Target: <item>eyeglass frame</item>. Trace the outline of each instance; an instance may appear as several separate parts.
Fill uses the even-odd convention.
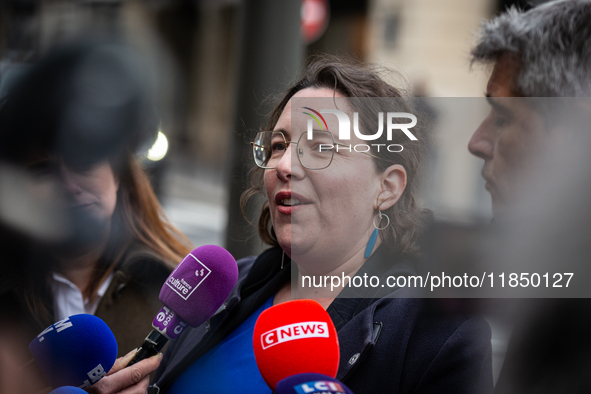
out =
[[[295,144],[296,148],[296,153],[299,146],[299,142],[306,133],[302,133],[298,139],[298,141],[287,141],[285,134],[281,131],[270,131],[264,130],[257,132],[257,136],[260,133],[279,133],[281,134],[286,145],[286,152],[291,144]],[[320,170],[325,169],[330,166],[333,160],[335,150],[331,148],[331,156],[330,160],[326,166],[319,168],[310,168],[304,165],[298,152],[297,154],[298,160],[302,166],[306,169],[311,170]],[[259,168],[266,169],[275,169],[278,167],[264,167],[258,164],[255,155],[254,146],[262,147],[263,146],[254,143],[254,141],[249,142],[253,147],[253,158],[256,164]],[[333,143],[332,145],[342,146],[350,148],[350,145],[348,145],[337,142],[334,141],[334,135],[328,131],[321,131],[328,133],[331,137]],[[362,152],[354,151],[358,153],[362,153],[374,158],[379,159],[379,157],[367,152]]]

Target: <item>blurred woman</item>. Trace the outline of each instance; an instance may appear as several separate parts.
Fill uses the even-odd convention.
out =
[[[21,306],[22,318],[31,339],[49,325],[70,315],[82,313],[95,314],[107,323],[117,339],[119,355],[124,355],[139,345],[151,328],[150,323],[161,306],[158,296],[161,287],[170,272],[190,250],[190,243],[167,219],[137,158],[125,153],[123,157],[91,163],[66,163],[63,158],[49,154],[41,154],[29,159],[26,166],[37,178],[41,189],[44,183],[56,183],[63,190],[70,209],[75,216],[84,218],[91,229],[92,238],[56,247],[36,248],[31,260],[43,260],[45,264],[35,264],[35,273],[23,268],[18,284],[9,293]]]
[[[147,67],[135,51],[122,42],[82,40],[56,47],[15,80],[8,83],[7,96],[0,99],[0,249],[2,267],[0,274],[0,318],[10,333],[10,352],[15,354],[15,363],[31,357],[27,347],[32,339],[51,324],[72,314],[89,313],[102,318],[112,330],[118,343],[119,354],[123,355],[140,345],[151,328],[151,322],[161,305],[158,294],[170,271],[190,251],[190,243],[167,219],[134,152],[156,134],[158,119],[149,91],[152,81],[145,73]],[[32,372],[26,384],[33,382],[37,376]]]

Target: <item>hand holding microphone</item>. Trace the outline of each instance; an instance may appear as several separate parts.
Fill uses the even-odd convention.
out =
[[[54,390],[55,394],[73,394],[77,392],[73,387],[85,387],[88,392],[100,394],[114,393],[126,388],[126,393],[132,393],[145,394],[149,381],[149,374],[156,370],[162,359],[161,355],[145,360],[131,368],[125,368],[134,355],[135,349],[124,357],[116,359],[117,349],[116,341],[109,327],[99,318],[93,315],[81,314],[71,316],[50,326],[35,338],[28,346],[39,368]]]
[[[123,391],[127,394],[146,394],[150,379],[150,374],[156,370],[162,361],[162,354],[143,360],[130,367],[126,367],[135,354],[135,350],[131,350],[127,355],[116,360],[115,364],[106,376],[86,391],[91,394],[109,394],[118,393]]]
[[[159,352],[168,340],[176,339],[184,330],[188,326],[197,327],[212,317],[218,310],[229,295],[238,279],[238,271],[236,261],[228,251],[221,247],[213,245],[204,245],[190,252],[168,277],[160,292],[159,299],[165,304],[153,320],[153,329],[147,337],[129,365],[132,365]]]
[[[169,339],[176,339],[188,325],[199,326],[214,315],[229,295],[238,278],[238,271],[235,259],[223,248],[208,244],[194,250],[175,268],[163,286],[159,298],[165,304],[153,321],[154,330],[150,333],[138,351],[132,351],[126,356],[117,360],[113,366],[114,359],[96,375],[104,378],[87,390],[92,393],[112,393],[125,389],[127,393],[145,393],[149,383],[149,374],[158,367],[162,359],[162,354],[155,357]],[[80,386],[75,383],[62,382],[52,387],[66,386]],[[133,368],[124,368],[133,364]],[[115,346],[114,356],[117,351]]]
[[[123,358],[118,359],[108,375],[88,390],[91,394],[101,394],[114,393],[124,389],[126,394],[145,394],[149,383],[149,374],[157,369],[162,359],[162,355],[158,353],[169,339],[176,339],[188,325],[198,326],[213,316],[228,296],[237,281],[238,272],[235,260],[224,248],[208,245],[193,250],[175,269],[167,279],[160,293],[160,299],[165,305],[157,315],[153,322],[154,329],[147,337],[139,350],[131,352]]]
[[[253,343],[255,358],[260,371],[266,383],[274,390],[280,381],[293,375],[308,373],[320,373],[334,378],[338,370],[339,360],[339,348],[336,330],[329,315],[318,302],[311,300],[295,300],[276,305],[262,312],[257,321],[254,330]]]

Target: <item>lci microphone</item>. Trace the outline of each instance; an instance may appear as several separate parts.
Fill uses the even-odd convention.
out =
[[[303,373],[285,378],[278,383],[273,394],[354,394],[348,387],[336,379],[322,374],[312,373]]]
[[[56,389],[50,392],[49,394],[88,394],[87,392],[80,388],[72,386],[64,386]]]
[[[238,270],[236,261],[228,251],[221,247],[213,245],[204,245],[190,252],[173,271],[167,279],[161,290],[159,297],[164,305],[153,320],[153,329],[147,337],[128,366],[132,365],[144,359],[157,354],[164,346],[168,340],[176,339],[184,330],[188,326],[197,327],[212,317],[219,309],[231,292],[238,279]]]
[[[42,332],[30,343],[29,348],[37,364],[45,377],[53,388],[64,386],[77,386],[81,388],[88,388],[107,374],[115,362],[117,355],[117,345],[115,337],[109,327],[98,317],[87,314],[77,314],[61,320],[50,326]]]
[[[295,300],[276,305],[262,312],[255,324],[254,330],[253,343],[255,358],[262,376],[271,389],[275,389],[278,382],[290,376],[303,373],[319,373],[330,376],[335,377],[338,370],[339,360],[339,346],[336,330],[329,315],[318,302],[311,300]]]

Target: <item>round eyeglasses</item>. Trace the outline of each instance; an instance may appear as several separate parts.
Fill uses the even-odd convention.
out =
[[[336,146],[342,146],[350,149],[350,146],[339,143],[335,143],[333,134],[328,131],[313,131],[311,140],[307,138],[308,134],[306,133],[301,134],[298,141],[287,141],[284,134],[278,131],[262,131],[257,133],[252,143],[254,160],[257,166],[264,169],[274,169],[282,158],[290,144],[295,144],[297,153],[298,160],[303,167],[310,170],[318,170],[326,168],[330,165],[333,159]],[[375,156],[365,152],[360,152],[376,158]]]

